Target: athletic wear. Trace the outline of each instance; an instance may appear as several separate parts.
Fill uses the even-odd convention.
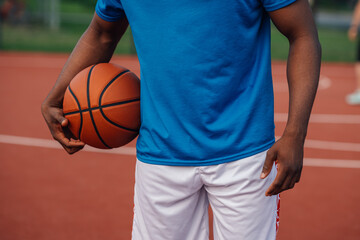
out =
[[[105,21],[116,21],[126,16],[130,24],[141,67],[141,126],[137,146],[137,156],[140,161],[153,164],[192,166],[219,164],[250,156],[268,149],[274,142],[273,97],[270,56],[270,20],[266,11],[272,11],[290,4],[295,0],[175,0],[141,0],[98,0],[95,11]]]
[[[214,239],[221,240],[275,240],[277,225],[277,196],[266,197],[264,193],[275,177],[277,171],[275,165],[268,177],[263,180],[259,178],[266,155],[265,151],[254,156],[228,163],[212,166],[189,167],[152,165],[138,161],[136,169],[134,218],[132,240],[209,240],[209,230],[208,207],[210,202],[213,210],[214,222]]]

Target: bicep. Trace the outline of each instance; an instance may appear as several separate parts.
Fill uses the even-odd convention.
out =
[[[89,26],[88,31],[90,31],[97,35],[105,41],[114,41],[118,42],[122,36],[125,32],[128,26],[129,25],[126,17],[124,17],[116,21],[112,21],[112,22],[104,20],[95,12],[92,20]]]
[[[317,32],[312,13],[311,9],[309,5],[308,0],[298,0],[293,3],[283,8],[270,12],[269,13],[270,18],[279,31],[288,38],[290,42],[295,39],[301,37],[313,37],[317,38]]]

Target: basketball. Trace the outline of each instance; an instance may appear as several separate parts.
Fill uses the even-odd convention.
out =
[[[86,68],[76,75],[70,83],[65,93],[63,103],[63,111],[64,115],[69,121],[68,127],[74,136],[89,145],[98,148],[107,149],[119,147],[128,143],[138,135],[140,124],[140,81],[136,75],[124,67],[110,63],[101,63]]]

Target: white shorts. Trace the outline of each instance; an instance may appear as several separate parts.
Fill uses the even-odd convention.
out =
[[[229,240],[276,240],[278,213],[278,196],[266,197],[265,192],[274,179],[277,171],[275,167],[266,179],[259,179],[267,151],[236,161],[218,165],[195,167],[185,167],[154,165],[143,163],[137,159],[134,204],[135,202],[132,236],[132,240],[209,240],[209,232],[208,207],[210,202],[213,212],[213,219],[214,239]]]

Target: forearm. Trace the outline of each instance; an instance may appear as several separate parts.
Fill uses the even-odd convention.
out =
[[[274,161],[278,161],[278,174],[266,193],[267,196],[274,195],[291,188],[300,180],[303,160],[303,153],[304,141],[306,136],[308,123],[311,111],[316,93],[319,79],[321,55],[321,49],[317,34],[317,30],[315,25],[310,7],[307,0],[298,0],[286,7],[269,13],[272,20],[279,30],[289,40],[290,46],[287,67],[287,76],[289,88],[289,112],[287,124],[283,135],[269,150],[263,168],[262,178],[265,178],[270,172]]]
[[[321,47],[316,35],[306,35],[294,39],[290,39],[290,48],[287,67],[287,76],[289,88],[289,112],[287,124],[284,132],[284,136],[289,136],[294,137],[302,141],[304,141],[306,135],[309,118],[316,93],[319,79],[321,58]]]
[[[64,93],[68,85],[75,75],[85,68],[93,64],[110,61],[111,58],[119,40],[125,31],[128,25],[126,18],[117,27],[118,32],[114,33],[101,28],[98,23],[99,19],[96,15],[88,28],[79,40],[64,66],[54,86],[46,99],[51,101],[61,103],[63,98]]]
[[[358,28],[360,21],[360,1],[358,1],[358,3],[356,5],[352,19],[351,26],[352,27]]]
[[[93,64],[104,62],[108,62],[111,58],[115,48],[118,42],[125,31],[128,25],[126,18],[124,18],[116,22],[109,22],[102,20],[96,13],[89,27],[80,39],[74,49],[62,70],[54,86],[42,104],[41,109],[44,118],[54,139],[58,141],[69,154],[72,154],[82,149],[85,144],[77,139],[72,135],[67,127],[70,122],[63,116],[62,106],[63,98],[67,87],[75,75],[85,68]]]

